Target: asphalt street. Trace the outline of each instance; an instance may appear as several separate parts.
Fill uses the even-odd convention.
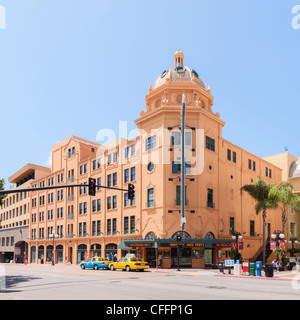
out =
[[[289,279],[272,279],[220,276],[216,270],[183,270],[179,272],[175,270],[148,270],[144,272],[132,272],[101,270],[82,270],[77,266],[24,265],[8,264],[0,264],[2,279],[1,284],[5,278],[5,288],[0,289],[0,300],[109,300],[113,301],[124,300],[242,300],[300,300],[300,282]]]

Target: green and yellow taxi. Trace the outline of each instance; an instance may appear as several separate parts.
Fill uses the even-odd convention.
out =
[[[107,258],[98,257],[94,257],[92,258],[91,258],[86,261],[82,261],[80,264],[80,268],[83,269],[90,268],[95,270],[102,269],[109,269],[109,265],[113,262],[106,259]]]
[[[127,256],[122,258],[116,262],[113,262],[109,264],[109,269],[113,271],[117,269],[121,269],[127,271],[135,270],[136,271],[144,271],[144,270],[149,268],[149,264],[148,263],[141,260],[132,255],[125,255]]]

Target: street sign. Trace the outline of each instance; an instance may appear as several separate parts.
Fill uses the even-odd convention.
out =
[[[225,267],[233,267],[234,265],[234,260],[225,260]]]

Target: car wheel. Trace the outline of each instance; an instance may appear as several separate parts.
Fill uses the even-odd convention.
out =
[[[98,270],[99,269],[98,265],[95,264],[94,266],[94,270]]]
[[[81,268],[82,270],[86,268],[85,267],[82,263]]]
[[[110,268],[111,271],[114,271],[115,269],[113,265],[111,265]]]
[[[131,267],[127,265],[125,269],[128,273],[131,269],[129,268]]]

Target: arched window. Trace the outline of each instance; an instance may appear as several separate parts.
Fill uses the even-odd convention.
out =
[[[157,239],[157,237],[155,233],[154,232],[150,232],[146,235],[145,240],[153,240]]]
[[[177,232],[173,234],[172,238],[177,238],[177,236],[181,236],[182,239],[191,239],[191,237],[187,232],[183,231],[177,231]]]
[[[215,237],[213,233],[212,232],[208,232],[205,236],[205,239],[215,239]]]

